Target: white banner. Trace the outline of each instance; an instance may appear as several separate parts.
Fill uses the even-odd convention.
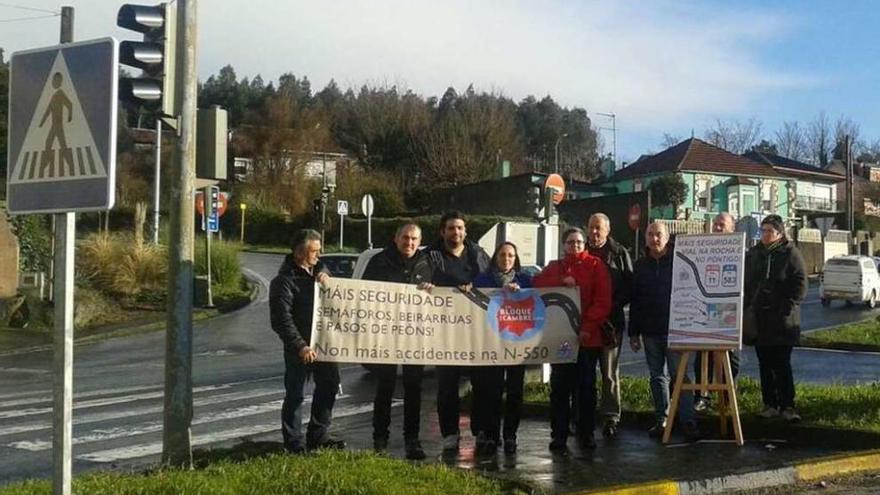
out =
[[[673,266],[672,292],[670,303],[669,342],[670,347],[720,347],[741,348],[745,243],[745,233],[725,234],[682,235],[676,236]]]
[[[580,321],[579,291],[571,288],[527,289],[513,292],[496,289],[474,289],[466,294],[457,289],[436,287],[429,293],[404,284],[331,278],[324,286],[318,285],[316,291],[311,345],[320,360],[338,362],[454,365],[501,365],[576,362]]]

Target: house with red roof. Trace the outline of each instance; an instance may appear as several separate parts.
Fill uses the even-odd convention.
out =
[[[708,219],[720,212],[729,212],[736,218],[753,215],[779,214],[784,218],[796,218],[815,208],[821,214],[836,214],[839,203],[836,199],[833,184],[845,178],[838,174],[797,162],[770,159],[764,156],[734,154],[697,138],[691,138],[653,155],[644,156],[615,173],[606,182],[617,187],[618,194],[646,190],[652,181],[669,174],[679,174],[689,190],[685,200],[674,213],[670,207],[652,209],[653,218],[680,219]]]

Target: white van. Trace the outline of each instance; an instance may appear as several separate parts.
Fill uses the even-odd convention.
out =
[[[857,302],[863,302],[870,308],[874,308],[880,298],[880,274],[873,258],[865,256],[853,255],[833,257],[826,261],[822,275],[819,295],[823,306],[829,306],[832,300],[845,300],[848,305]]]

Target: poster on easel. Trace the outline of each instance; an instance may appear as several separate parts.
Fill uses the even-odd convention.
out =
[[[675,240],[668,343],[671,348],[720,348],[741,349],[741,328],[742,328],[745,237],[743,233],[721,234],[679,235]]]

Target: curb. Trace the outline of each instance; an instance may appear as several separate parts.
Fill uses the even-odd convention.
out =
[[[646,483],[605,487],[579,491],[568,493],[575,494],[641,495],[653,494],[672,495],[707,495],[739,490],[747,490],[794,484],[799,482],[812,481],[827,477],[844,475],[880,469],[880,451],[872,450],[850,455],[832,456],[794,464],[788,467],[689,481],[664,480]]]
[[[86,336],[75,340],[73,346],[85,345],[103,340],[164,329],[166,321],[164,316],[157,316],[128,327],[121,327],[104,333]],[[200,309],[193,311],[193,323],[200,322],[223,317],[237,313],[252,305],[262,293],[269,292],[261,287],[265,278],[243,267],[242,276],[252,284],[249,294],[250,301],[246,304],[227,313],[220,313],[212,315],[206,310]],[[47,344],[0,351],[0,357],[21,355],[36,352],[50,351],[54,349],[54,344]],[[207,315],[201,317],[198,315]]]

